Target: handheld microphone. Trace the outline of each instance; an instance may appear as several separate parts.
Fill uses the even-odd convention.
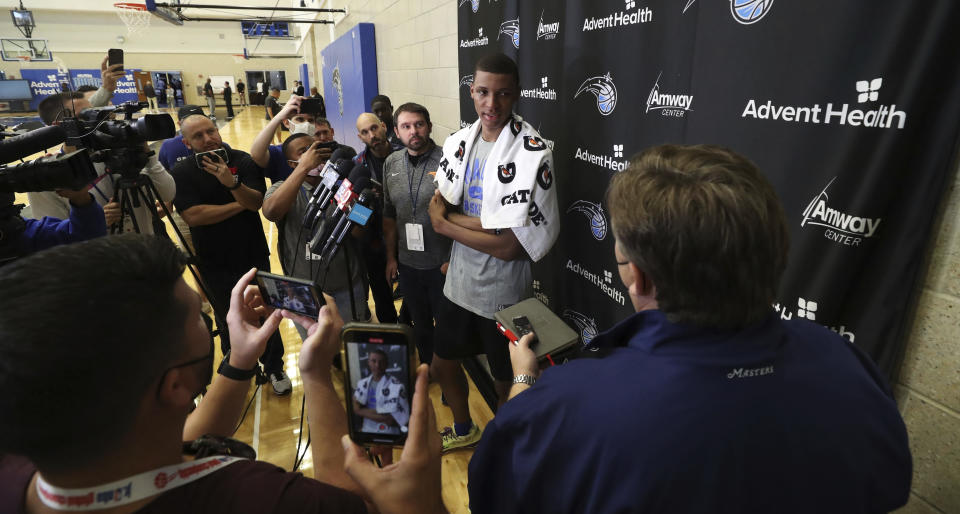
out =
[[[23,157],[45,150],[63,143],[67,137],[67,133],[63,127],[55,125],[36,129],[27,133],[4,139],[0,145],[0,163],[8,163],[19,160]]]
[[[353,225],[365,226],[373,212],[371,208],[374,197],[373,191],[369,189],[364,189],[352,205],[348,214],[342,218],[343,222],[339,224],[332,232],[323,249],[321,256],[328,262],[333,258],[344,238],[350,231]]]

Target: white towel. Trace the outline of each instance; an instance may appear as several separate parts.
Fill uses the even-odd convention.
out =
[[[484,229],[512,229],[518,240],[534,262],[538,261],[548,253],[559,235],[560,223],[551,151],[535,129],[515,113],[490,150],[484,170],[483,195],[481,207],[481,224]],[[439,191],[450,204],[459,205],[462,201],[466,165],[474,143],[479,137],[481,125],[479,120],[447,138],[443,146],[443,155],[435,178]]]

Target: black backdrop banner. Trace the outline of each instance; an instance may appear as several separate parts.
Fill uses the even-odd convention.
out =
[[[630,299],[618,276],[604,194],[611,176],[625,168],[632,154],[661,143],[719,143],[751,158],[770,179],[784,204],[791,236],[789,263],[774,308],[784,319],[801,318],[819,322],[868,352],[889,376],[899,365],[910,311],[938,203],[951,171],[960,131],[960,42],[956,36],[960,1],[932,0],[921,4],[888,0],[829,1],[719,0],[460,0],[458,9],[461,127],[477,119],[469,91],[475,61],[487,53],[501,51],[517,59],[521,73],[521,96],[515,110],[540,131],[553,148],[563,224],[560,239],[549,255],[534,266],[535,295],[576,328],[585,341],[632,313]]]

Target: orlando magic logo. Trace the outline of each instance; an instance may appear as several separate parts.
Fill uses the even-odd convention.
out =
[[[592,93],[596,97],[598,110],[602,115],[607,116],[613,112],[616,106],[617,100],[617,90],[609,72],[606,75],[593,77],[586,79],[578,89],[574,96],[575,99],[582,93],[586,91]]]
[[[568,208],[567,212],[579,212],[585,215],[591,224],[591,233],[596,240],[601,241],[605,238],[607,231],[607,219],[600,203],[595,203],[585,200],[577,200]]]
[[[730,0],[731,13],[736,21],[742,24],[753,24],[760,20],[769,12],[774,0]]]
[[[468,1],[471,5],[471,8],[473,13],[477,13],[479,9],[480,1],[480,0],[460,0],[458,7],[465,5]]]
[[[579,332],[584,348],[595,352],[598,348],[587,348],[591,341],[596,337],[598,330],[595,320],[579,312],[569,309],[564,309],[563,316],[571,321],[575,325]]]
[[[517,50],[519,47],[519,34],[520,30],[519,23],[519,18],[503,22],[500,26],[500,34],[505,34],[511,37],[511,43]],[[498,41],[499,39],[499,33],[498,35]]]
[[[336,90],[337,94],[339,109],[339,114],[342,116],[344,112],[343,89],[341,74],[339,68],[339,63],[333,68],[332,77],[332,84]]]
[[[471,87],[474,79],[474,78],[473,74],[462,76],[459,83],[460,88],[461,87],[466,86],[469,88]]]

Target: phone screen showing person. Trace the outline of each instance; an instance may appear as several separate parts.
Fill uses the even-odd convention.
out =
[[[197,166],[203,171],[203,156],[207,156],[215,165],[218,161],[217,157],[220,157],[224,163],[228,163],[228,155],[225,149],[219,148],[214,150],[205,152],[195,153],[194,155]]]
[[[306,316],[316,320],[321,307],[326,303],[317,286],[308,280],[294,278],[258,271],[256,278],[258,287],[265,304],[276,309],[282,309]]]
[[[413,390],[412,336],[409,326],[397,324],[382,324],[348,323],[343,329],[341,336],[343,346],[341,356],[344,364],[348,429],[351,438],[360,445],[374,445],[402,446],[407,436]]]

